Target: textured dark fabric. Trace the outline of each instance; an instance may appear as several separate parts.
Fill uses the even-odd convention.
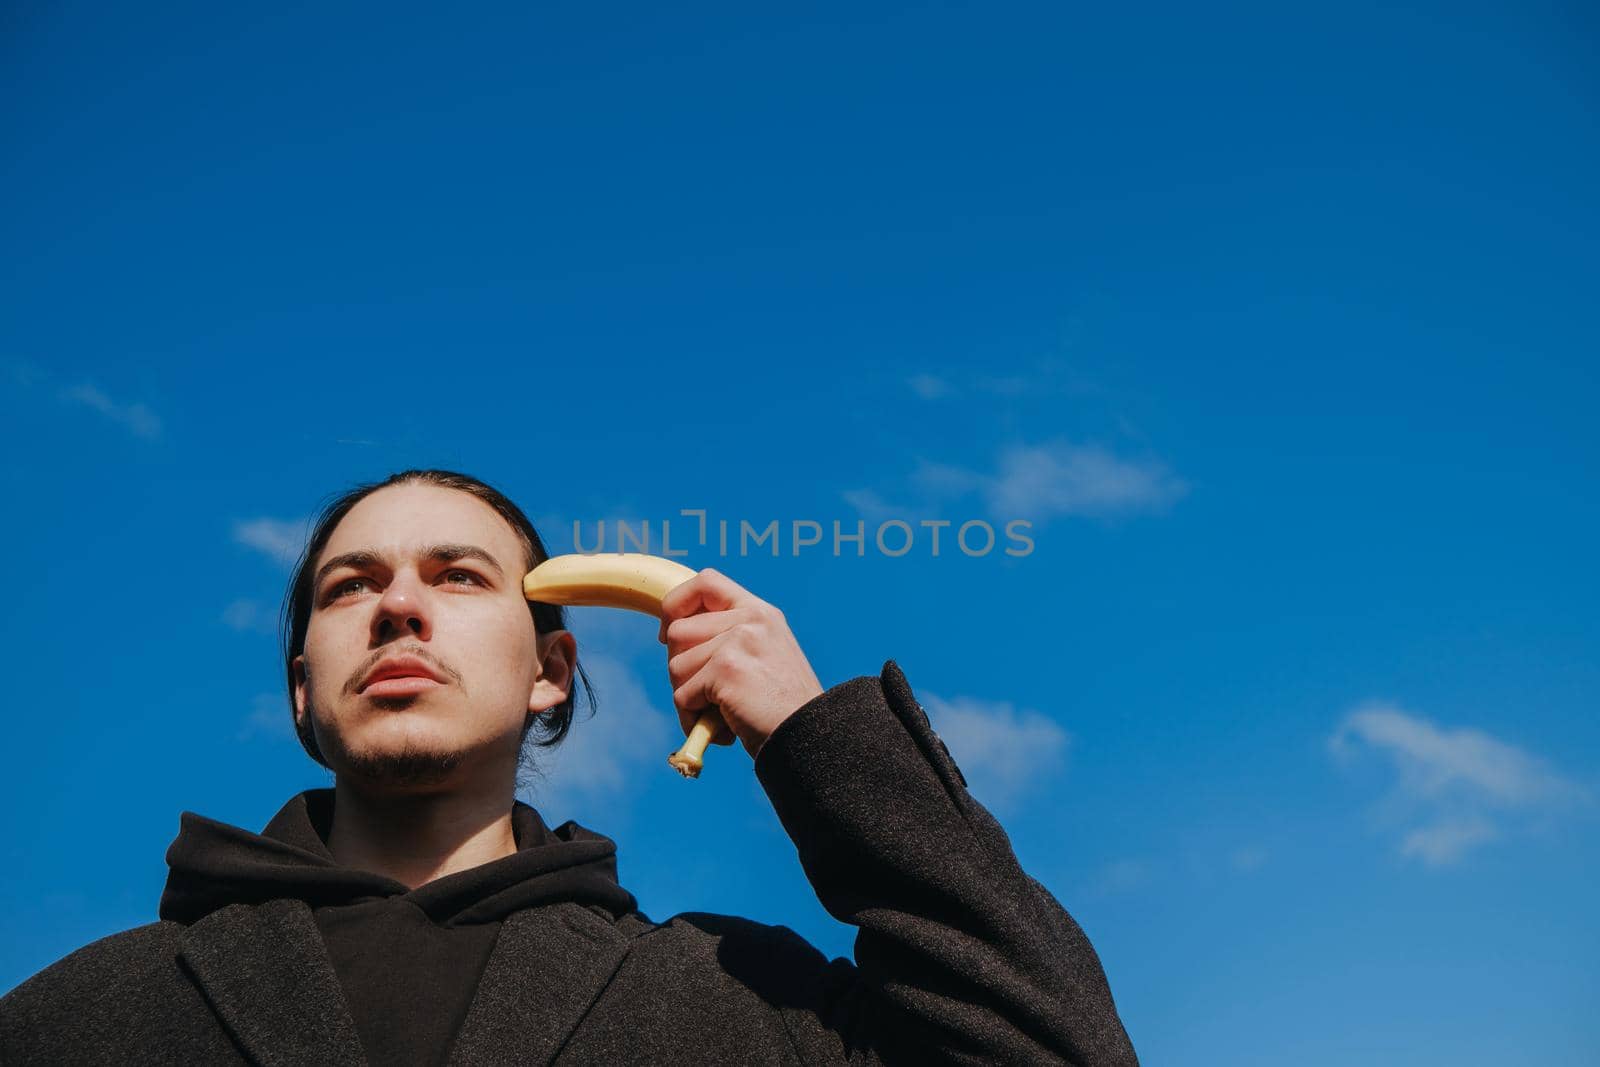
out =
[[[449,1052],[450,1064],[1005,1063],[1137,1064],[1099,962],[1083,932],[1046,890],[1019,868],[1004,831],[975,800],[893,660],[880,673],[837,684],[787,718],[763,747],[754,766],[823,905],[859,928],[854,961],[825,957],[788,928],[693,912],[656,924],[635,910],[620,888],[567,899],[527,892],[525,878],[466,902],[449,887],[404,906],[439,931],[502,922]],[[208,860],[178,848],[159,922],[101,939],[53,964],[0,999],[0,1058],[7,1064],[164,1062],[350,1065],[391,1062],[375,1056],[344,989],[319,911],[401,904],[386,879],[316,863],[317,800],[302,793],[304,824],[287,804],[288,823],[246,850],[243,831],[211,823],[223,853]],[[295,891],[272,890],[242,853],[258,849]],[[457,879],[543,852],[553,843],[524,847]],[[599,837],[567,825],[571,845],[594,846]],[[614,854],[601,847],[592,862],[608,863],[615,887]],[[347,981],[372,982],[346,959]]]

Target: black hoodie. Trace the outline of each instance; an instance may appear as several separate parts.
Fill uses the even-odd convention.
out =
[[[459,1031],[505,917],[520,909],[568,900],[618,916],[636,911],[636,899],[617,883],[615,842],[569,821],[550,831],[534,808],[516,800],[511,814],[517,853],[412,888],[382,875],[337,864],[327,846],[334,805],[333,788],[305,790],[289,800],[259,835],[185,810],[180,817],[181,831],[166,853],[170,872],[160,904],[160,918],[188,924],[230,904],[256,905],[278,898],[300,899],[311,907],[371,1064],[444,1064]]]

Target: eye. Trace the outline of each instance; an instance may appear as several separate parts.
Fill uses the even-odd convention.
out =
[[[445,577],[450,584],[463,584],[452,580],[457,576],[464,577],[473,583],[482,584],[482,580],[475,574],[469,571],[458,569],[453,569],[445,573]]]
[[[351,587],[367,583],[369,579],[358,577],[345,580],[335,585],[331,591],[330,596],[335,599],[342,597]]]

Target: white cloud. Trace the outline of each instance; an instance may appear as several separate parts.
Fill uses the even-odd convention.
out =
[[[1387,753],[1395,764],[1406,789],[1431,799],[1457,792],[1507,806],[1521,806],[1572,798],[1582,793],[1582,789],[1555,772],[1543,760],[1474,728],[1447,729],[1383,702],[1368,702],[1352,711],[1332,740],[1337,751],[1348,752],[1352,737]]]
[[[232,629],[243,632],[266,633],[274,632],[277,627],[277,612],[258,602],[248,599],[236,599],[224,609],[220,619]]]
[[[234,540],[238,543],[262,552],[279,563],[292,564],[297,560],[306,543],[309,534],[308,525],[304,520],[288,521],[269,518],[235,521],[233,529]]]
[[[1385,757],[1395,772],[1395,801],[1409,823],[1399,847],[1401,854],[1435,866],[1454,862],[1479,845],[1501,836],[1508,825],[1535,815],[1546,814],[1589,799],[1589,790],[1558,773],[1545,760],[1472,727],[1447,728],[1382,701],[1368,701],[1349,712],[1329,742],[1331,751],[1342,760],[1353,759],[1362,746]]]
[[[142,403],[122,404],[114,401],[98,388],[86,383],[61,390],[62,400],[90,408],[136,435],[146,439],[154,439],[160,435],[162,424],[158,416]]]
[[[1143,512],[1161,512],[1188,492],[1187,484],[1170,474],[1160,461],[1122,458],[1096,444],[1078,445],[1058,440],[1039,445],[1015,445],[1002,452],[994,475],[982,477],[979,483],[992,514],[998,518],[1026,517],[1043,520],[1057,516],[1112,516]],[[953,478],[947,471],[943,476],[948,482]]]
[[[1071,736],[1047,716],[1032,710],[1018,710],[1010,704],[962,696],[946,700],[928,693],[921,698],[934,729],[945,742],[976,799],[1000,813],[1032,789],[1059,776],[1063,769]]]
[[[1400,846],[1402,856],[1421,858],[1428,865],[1439,866],[1455,862],[1473,847],[1499,836],[1494,826],[1486,819],[1479,817],[1466,817],[1444,820],[1432,825],[1413,830],[1406,834]]]
[[[992,471],[921,459],[909,477],[909,487],[918,499],[910,506],[894,507],[876,489],[858,488],[843,492],[842,498],[869,521],[897,518],[915,522],[916,516],[943,509],[949,502],[976,494],[989,517],[999,523],[1022,518],[1037,522],[1065,516],[1112,517],[1140,513],[1161,513],[1189,492],[1188,484],[1171,473],[1159,460],[1123,458],[1102,446],[1055,440],[1036,445],[1014,444],[1001,452]]]

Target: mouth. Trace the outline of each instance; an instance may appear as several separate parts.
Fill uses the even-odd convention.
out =
[[[417,676],[402,676],[382,680],[368,684],[362,692],[369,697],[390,697],[416,695],[441,686],[443,684],[427,677]]]
[[[395,696],[414,695],[445,684],[445,678],[434,667],[414,656],[402,656],[382,662],[370,672],[357,691],[370,696]]]

